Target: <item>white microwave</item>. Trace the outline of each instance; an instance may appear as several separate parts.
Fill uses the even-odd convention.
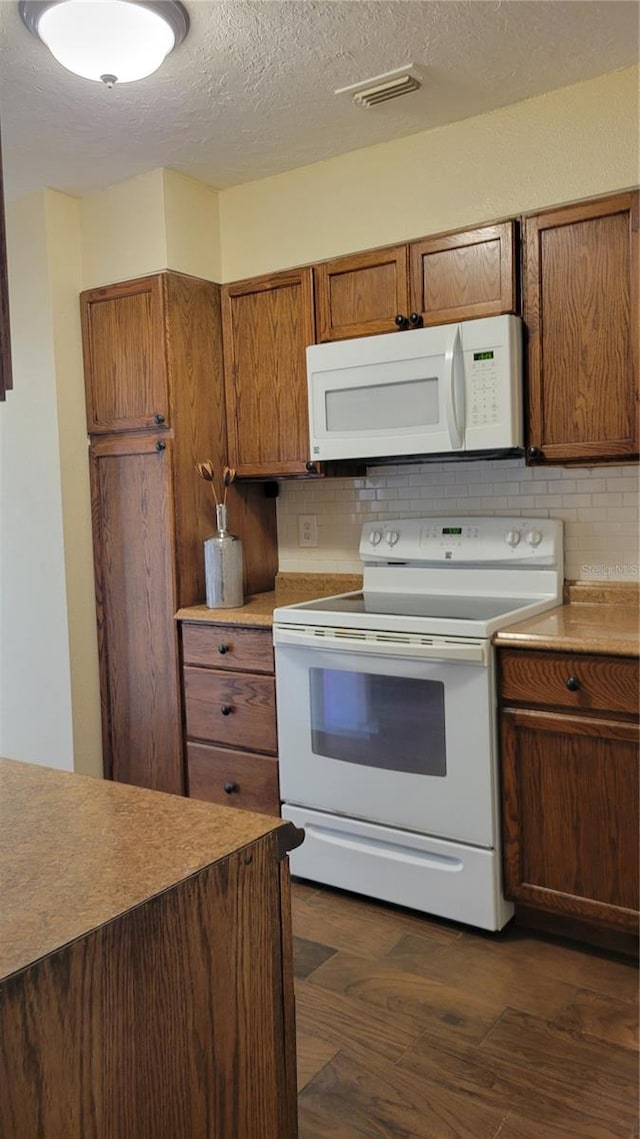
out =
[[[523,442],[522,413],[522,323],[519,317],[508,315],[310,346],[307,350],[307,367],[311,456],[316,460],[372,459],[394,456],[465,453],[520,448]]]

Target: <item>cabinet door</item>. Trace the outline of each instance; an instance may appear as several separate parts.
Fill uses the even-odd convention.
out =
[[[547,462],[620,460],[638,453],[638,214],[639,194],[633,192],[542,213],[524,220],[525,248],[524,313],[529,335],[529,375],[528,442],[533,460]]]
[[[92,290],[81,294],[81,316],[82,320],[88,431],[92,434],[139,429],[168,424],[169,413],[164,351],[162,277],[156,276]]]
[[[12,387],[12,380],[9,315],[9,294],[7,262],[3,186],[1,142],[0,145],[0,400],[4,400],[6,392]]]
[[[174,617],[176,606],[173,548],[172,441],[156,432],[137,436],[119,436],[95,440],[91,449],[91,472],[99,652],[100,656],[105,773],[115,780],[179,794],[184,792],[177,638]]]
[[[311,269],[302,269],[238,282],[222,288],[225,381],[230,465],[235,468],[239,477],[273,477],[306,473],[309,457],[309,439],[305,348],[314,341]]]
[[[502,712],[502,752],[505,895],[511,899],[562,915],[587,919],[629,931],[638,929],[638,726],[627,722],[512,709]]]
[[[316,304],[316,333],[319,342],[329,341],[395,331],[397,327],[395,321],[398,314],[408,317],[408,260],[406,244],[357,254],[322,263],[314,267],[314,285]]]
[[[411,309],[421,315],[425,326],[517,312],[516,271],[516,225],[513,220],[472,230],[429,237],[410,244]]]

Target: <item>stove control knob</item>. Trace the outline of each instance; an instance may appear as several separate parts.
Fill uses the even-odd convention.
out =
[[[531,529],[526,535],[526,540],[529,545],[533,547],[537,547],[542,540],[543,535],[540,531],[536,529]]]
[[[399,533],[396,531],[388,531],[385,537],[387,543],[391,548],[398,542],[399,538]]]
[[[521,534],[519,530],[512,529],[507,531],[505,535],[505,541],[514,549],[519,543],[521,539]]]
[[[375,547],[379,544],[382,538],[382,534],[380,530],[372,530],[369,535],[369,541],[371,545]]]

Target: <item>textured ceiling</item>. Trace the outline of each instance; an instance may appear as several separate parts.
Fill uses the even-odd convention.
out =
[[[23,25],[14,0],[0,0],[0,104],[7,194],[14,196],[48,185],[79,196],[159,166],[169,166],[222,189],[474,115],[632,64],[638,58],[639,6],[636,0],[518,0],[457,2],[453,0],[219,0],[186,0],[192,26],[184,44],[149,79],[109,90],[65,72]],[[356,108],[348,96],[334,96],[334,90],[399,67],[411,61],[423,74],[422,90],[368,110]]]

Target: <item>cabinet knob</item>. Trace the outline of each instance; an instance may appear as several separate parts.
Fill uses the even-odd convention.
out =
[[[580,682],[578,678],[574,676],[569,676],[566,681],[566,686],[568,690],[573,691],[577,691],[580,687]]]
[[[160,453],[166,449],[166,444],[164,440],[157,440],[155,444],[155,450]]]
[[[153,418],[156,424],[160,425],[165,423],[165,418],[164,414],[160,413],[156,413]]]
[[[395,322],[396,326],[400,329],[406,329],[409,325],[409,321],[407,317],[402,313],[398,313],[395,318]]]
[[[227,704],[223,704],[221,707],[220,712],[221,710],[222,715],[227,716],[231,713],[232,709],[232,707],[231,706]]]
[[[222,643],[217,645],[217,650],[221,655],[225,655],[229,650],[229,645]]]
[[[305,464],[305,469],[310,473],[317,473],[317,464],[312,461],[307,461]]]
[[[537,459],[541,457],[542,453],[540,448],[536,446],[528,446],[526,449],[526,454],[527,458],[533,460]]]
[[[422,327],[423,323],[423,319],[421,314],[416,312],[412,312],[409,317],[409,323],[412,328]]]
[[[224,792],[228,794],[232,794],[238,791],[238,787],[237,783],[233,782],[225,782],[223,786]]]

